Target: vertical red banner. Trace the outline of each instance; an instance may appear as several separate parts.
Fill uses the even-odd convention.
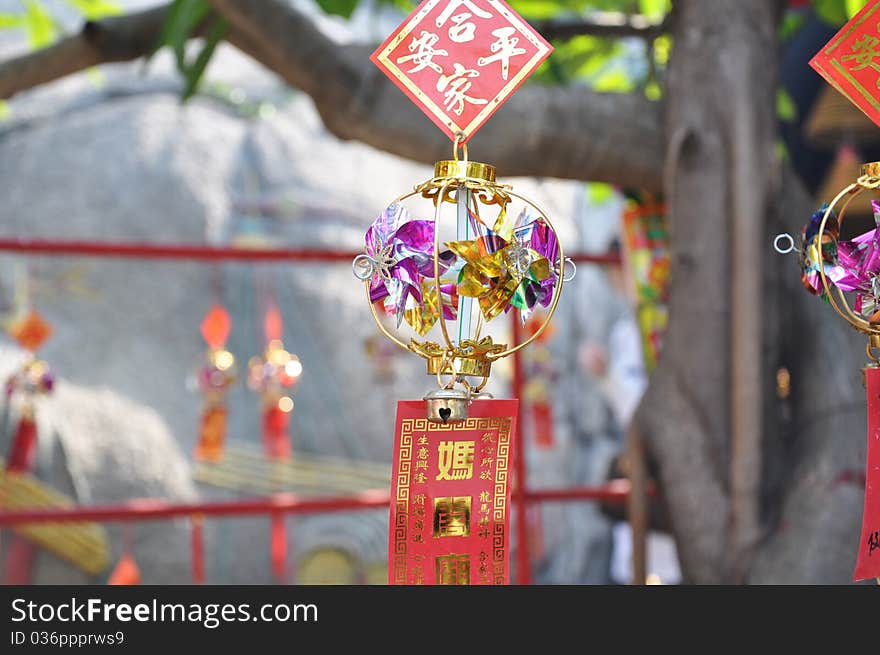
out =
[[[854,576],[854,581],[880,576],[880,368],[868,367],[865,371],[867,395],[867,451],[866,480],[862,530]]]
[[[425,401],[399,401],[395,434],[389,540],[389,584],[509,584],[509,540],[510,506],[509,467],[512,463],[518,400],[476,400],[470,405],[468,420],[447,424],[427,421]]]

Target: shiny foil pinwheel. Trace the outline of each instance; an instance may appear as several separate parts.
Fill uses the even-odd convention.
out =
[[[456,142],[455,159],[436,163],[434,177],[393,201],[367,229],[363,252],[352,262],[355,275],[364,282],[373,317],[381,332],[396,344],[426,359],[428,373],[436,376],[441,387],[448,392],[461,383],[468,394],[479,393],[487,383],[493,360],[509,355],[539,337],[552,316],[563,285],[564,256],[557,235],[546,213],[531,201],[513,192],[510,186],[496,183],[494,167],[476,162],[458,158],[459,146]],[[537,307],[548,308],[543,324],[520,344],[497,343],[499,331],[489,325],[500,316],[514,312],[515,320],[523,325]],[[406,338],[407,325],[415,335]],[[440,377],[451,376],[446,383]]]
[[[508,312],[513,308],[519,309],[522,322],[527,320],[536,306],[549,307],[558,278],[551,263],[558,256],[558,243],[555,234],[543,219],[524,221],[529,215],[524,211],[517,222],[520,226],[516,227],[503,209],[491,229],[472,217],[471,221],[477,230],[484,233],[476,239],[448,243],[449,249],[465,262],[458,277],[458,293],[463,296],[477,298],[485,320],[490,321],[502,312]]]
[[[398,328],[404,319],[421,335],[425,335],[439,318],[440,309],[437,304],[436,289],[426,291],[424,281],[434,275],[434,222],[429,220],[410,220],[407,208],[396,202],[388,206],[370,226],[365,236],[365,253],[355,260],[356,272],[361,279],[368,279],[371,303],[381,303],[386,314],[395,316]],[[445,272],[450,256],[448,252],[439,257],[440,272]],[[455,318],[455,308],[451,303],[443,307],[444,317]],[[451,292],[447,284],[447,295]]]
[[[880,324],[880,230],[880,201],[871,199],[871,206],[876,228],[848,240],[839,240],[840,231],[839,220],[835,212],[825,205],[814,213],[802,233],[802,282],[807,290],[828,300],[826,285],[841,292],[854,292],[855,296],[852,308],[857,315],[872,324]],[[826,212],[828,216],[820,238],[819,229]],[[825,285],[822,280],[824,272]]]
[[[850,239],[840,239],[846,214],[861,195],[868,194],[878,195],[880,191],[880,162],[864,165],[856,181],[844,188],[831,202],[824,205],[812,215],[802,230],[799,245],[789,234],[780,234],[773,245],[782,253],[797,251],[800,257],[802,285],[811,293],[829,302],[836,312],[858,330],[870,336],[869,352],[872,361],[880,361],[880,271],[880,199],[875,198],[869,201],[875,227]],[[790,245],[784,248],[780,245],[786,239]]]

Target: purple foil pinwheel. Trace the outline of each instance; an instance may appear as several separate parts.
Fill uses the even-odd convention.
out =
[[[361,278],[370,280],[370,300],[375,303],[382,300],[386,313],[396,315],[398,327],[407,311],[418,307],[423,303],[422,280],[434,277],[434,222],[429,220],[408,220],[408,211],[404,206],[394,203],[384,210],[367,231],[365,237],[365,254],[358,257],[355,264],[366,273]],[[440,257],[440,272],[445,272],[450,255]]]
[[[875,228],[850,240],[838,242],[838,261],[845,273],[833,283],[843,291],[855,291],[857,295],[854,305],[854,310],[873,322],[880,320],[878,309],[880,302],[880,283],[877,278],[880,273],[880,201],[872,199],[871,204],[875,221]]]
[[[540,218],[514,230],[515,236],[520,243],[528,244],[531,249],[548,260],[550,263],[549,276],[540,282],[540,290],[530,308],[536,303],[546,308],[551,302],[554,287],[557,283],[557,273],[554,267],[559,253],[558,241],[556,235],[546,222]],[[521,222],[529,219],[523,213],[517,221]],[[510,307],[505,311],[509,311]]]

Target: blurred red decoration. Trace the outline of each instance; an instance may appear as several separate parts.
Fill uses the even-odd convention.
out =
[[[371,56],[371,60],[439,127],[452,139],[461,133],[467,141],[549,55],[554,48],[502,0],[426,0],[414,10]]]
[[[204,400],[199,429],[199,435],[193,456],[199,461],[216,462],[223,458],[228,418],[226,395],[237,379],[237,371],[233,354],[224,348],[230,331],[231,323],[228,313],[222,305],[216,303],[206,315],[201,324],[201,333],[209,347],[205,357],[205,362],[197,374],[198,389],[202,393]]]
[[[291,457],[292,453],[289,431],[290,415],[294,408],[294,402],[289,392],[297,383],[303,371],[302,365],[298,357],[285,349],[280,337],[283,333],[283,325],[281,313],[273,302],[267,310],[264,323],[266,337],[268,342],[263,357],[253,356],[249,362],[248,386],[260,394],[263,409],[262,424],[262,434],[265,454],[271,458],[282,459]]]
[[[191,537],[192,559],[192,580],[194,584],[203,584],[205,581],[205,557],[204,548],[203,525],[204,519],[200,516],[193,516],[191,519]]]
[[[53,330],[51,325],[45,321],[41,315],[35,310],[31,310],[24,316],[13,322],[8,329],[9,335],[24,348],[34,353],[52,334]]]
[[[126,552],[121,557],[108,580],[108,585],[139,585],[141,582],[141,572],[134,558],[130,553]]]
[[[880,19],[880,0],[874,0],[865,5],[813,58],[809,63],[824,79],[866,114],[875,124],[880,125],[880,31],[877,26]]]
[[[270,548],[272,571],[278,581],[282,583],[287,583],[287,552],[288,548],[287,535],[284,515],[277,513],[271,516],[270,543]]]
[[[37,430],[34,401],[37,396],[50,393],[54,387],[54,377],[46,363],[36,358],[33,352],[52,335],[52,327],[34,310],[30,310],[27,314],[12,323],[8,330],[11,337],[29,351],[22,366],[5,381],[6,400],[11,401],[17,393],[21,396],[19,421],[14,434],[7,457],[6,471],[24,474],[32,469],[36,458]]]
[[[228,313],[222,305],[215,304],[209,311],[204,318],[201,325],[201,333],[204,339],[211,349],[219,349],[223,347],[229,335],[231,323],[230,318]]]
[[[12,473],[26,473],[33,468],[36,453],[37,427],[32,417],[28,415],[23,415],[20,420],[9,452],[6,464],[6,471]]]
[[[267,310],[264,321],[264,332],[267,343],[282,339],[283,331],[283,322],[280,311],[275,303],[271,303]]]

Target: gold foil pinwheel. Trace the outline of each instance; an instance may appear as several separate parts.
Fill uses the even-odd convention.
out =
[[[465,262],[459,275],[457,290],[459,295],[477,299],[484,317],[488,322],[511,306],[520,309],[525,320],[537,304],[547,305],[552,294],[555,275],[549,259],[537,249],[545,250],[554,245],[547,242],[542,235],[546,226],[538,220],[516,229],[503,209],[492,228],[485,228],[485,234],[473,240],[449,242],[447,247]]]

